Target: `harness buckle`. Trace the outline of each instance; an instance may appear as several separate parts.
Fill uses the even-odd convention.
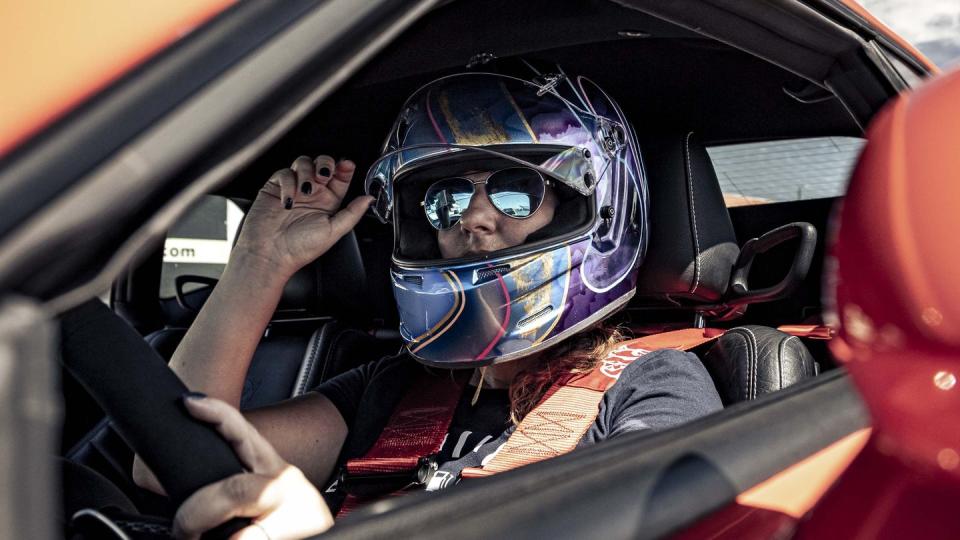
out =
[[[436,473],[439,467],[436,457],[436,455],[432,455],[420,458],[417,470],[417,484],[423,486],[428,485]]]
[[[338,475],[337,488],[346,494],[358,497],[376,497],[403,490],[427,485],[438,470],[438,464],[435,454],[419,458],[417,465],[410,469],[385,472],[351,473],[345,464],[340,470]]]

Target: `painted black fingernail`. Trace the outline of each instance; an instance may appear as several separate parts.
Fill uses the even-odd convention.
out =
[[[312,183],[310,182],[304,182],[301,186],[301,192],[305,195],[310,195],[312,192]]]
[[[293,206],[293,200],[291,197],[287,197],[284,202],[284,208],[288,210],[292,208]]]
[[[192,392],[187,392],[182,395],[183,400],[184,399],[199,400],[207,397],[207,395],[201,392],[190,391]]]
[[[318,170],[318,175],[321,176],[326,177],[330,176],[331,172],[329,168],[327,167],[323,167]]]

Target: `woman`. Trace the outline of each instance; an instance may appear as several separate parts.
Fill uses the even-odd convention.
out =
[[[185,502],[176,516],[178,534],[190,538],[237,514],[255,518],[248,532],[276,539],[316,533],[332,525],[331,513],[313,486],[323,486],[341,460],[362,457],[376,442],[412,380],[450,380],[443,372],[422,367],[475,370],[461,392],[427,490],[454,484],[465,467],[481,467],[493,457],[553,384],[571,372],[591,371],[605,357],[620,336],[599,324],[632,296],[647,237],[646,186],[634,132],[615,103],[586,78],[569,79],[559,70],[527,79],[472,72],[436,80],[417,91],[404,106],[380,157],[366,176],[366,195],[339,210],[356,168],[347,160],[301,157],[271,177],[252,206],[225,273],[173,357],[171,366],[188,386],[212,396],[187,398],[188,409],[198,418],[216,424],[251,471],[206,487]],[[249,361],[290,275],[323,253],[356,224],[371,203],[374,214],[394,225],[395,248],[391,272],[407,353],[361,366],[329,381],[306,396],[240,415],[236,411]],[[669,427],[720,408],[720,401],[705,370],[693,354],[659,350],[628,366],[603,398],[596,419],[579,441],[585,445],[631,431]],[[134,473],[139,485],[160,489],[148,470],[137,460]]]

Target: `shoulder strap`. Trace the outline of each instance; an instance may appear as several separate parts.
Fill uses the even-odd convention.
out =
[[[348,494],[341,507],[338,517],[344,515],[367,500],[407,487],[412,483],[416,483],[430,467],[429,458],[439,452],[452,420],[466,380],[466,373],[455,373],[448,377],[439,377],[425,372],[416,376],[396,407],[375,443],[364,456],[348,460],[340,474],[339,488]]]
[[[603,394],[616,381],[623,369],[635,360],[652,351],[665,348],[688,350],[722,336],[723,330],[685,329],[630,340],[619,345],[592,371],[568,376],[550,388],[539,405],[525,417],[500,451],[485,467],[464,469],[462,476],[466,478],[485,476],[563,454],[573,449],[595,420]],[[469,373],[464,371],[449,378],[436,377],[425,372],[417,376],[393,412],[376,442],[363,457],[348,460],[341,473],[338,487],[348,494],[338,513],[339,518],[366,502],[400,490],[427,477],[433,464],[427,459],[439,452],[450,425]]]
[[[558,382],[548,390],[541,402],[522,420],[508,440],[491,461],[481,468],[466,468],[461,473],[462,478],[473,478],[486,476],[564,454],[574,449],[596,418],[603,395],[617,380],[621,372],[635,360],[655,350],[664,349],[688,350],[717,339],[724,331],[712,329],[683,329],[634,339],[620,344],[592,371],[572,376]]]

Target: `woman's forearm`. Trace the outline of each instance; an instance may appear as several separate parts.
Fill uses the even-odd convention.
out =
[[[191,390],[203,392],[238,408],[246,374],[255,350],[278,303],[287,280],[295,271],[323,254],[341,237],[354,227],[374,199],[368,196],[357,198],[344,208],[340,207],[356,167],[350,160],[336,161],[329,156],[319,156],[314,160],[302,155],[289,168],[276,171],[261,190],[246,216],[244,225],[223,275],[173,355],[169,365]],[[279,451],[318,482],[329,475],[347,433],[347,427],[335,406],[322,396],[316,394],[250,413],[251,421]],[[163,490],[147,467],[136,456],[133,473],[137,484],[159,492]]]
[[[234,251],[220,280],[176,350],[169,365],[191,390],[204,392],[238,407],[246,373],[255,350],[278,303],[284,286],[289,277],[267,259],[244,250]]]

